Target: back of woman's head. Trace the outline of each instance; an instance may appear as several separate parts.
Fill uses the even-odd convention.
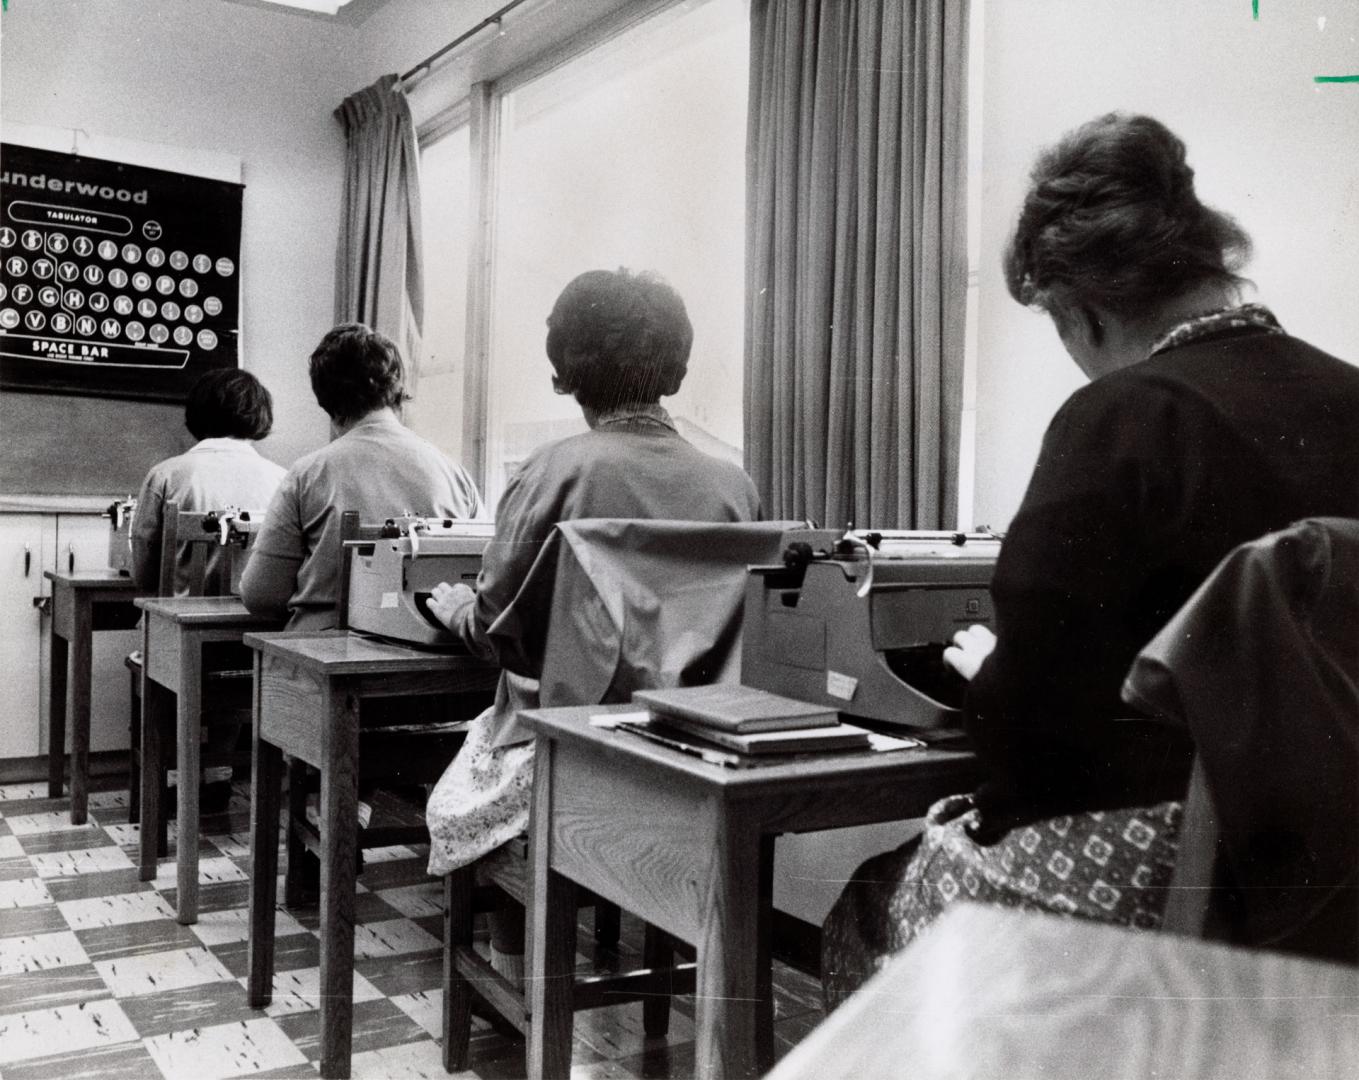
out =
[[[255,440],[264,439],[272,429],[272,399],[268,390],[249,372],[235,368],[211,370],[200,377],[190,390],[185,405],[185,425],[196,440],[225,437]]]
[[[1157,120],[1146,116],[1111,113],[1081,125],[1040,156],[1031,174],[1031,186],[1003,259],[1007,285],[1014,299],[1058,316],[1075,308],[1099,308],[1129,320],[1153,312],[1161,303],[1208,282],[1239,284],[1237,273],[1250,254],[1250,239],[1232,218],[1201,203],[1194,191],[1193,170],[1186,164],[1184,143]]]
[[[399,351],[390,339],[360,323],[345,323],[335,327],[326,334],[311,355],[309,366],[310,381],[318,404],[336,421],[342,423],[355,421],[383,407],[399,407],[405,399],[404,369]]]
[[[580,405],[602,412],[626,406],[656,403],[660,397],[675,393],[684,379],[694,331],[678,293],[656,274],[615,271],[596,270],[579,275],[566,286],[548,317],[547,354],[556,372],[555,384],[559,392],[573,394]]]

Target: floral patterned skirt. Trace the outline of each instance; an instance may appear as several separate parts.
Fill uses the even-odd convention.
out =
[[[469,864],[527,830],[533,775],[534,743],[530,742],[495,748],[496,718],[494,706],[470,723],[465,743],[434,788],[426,805],[426,817],[430,838],[429,874],[439,876]]]
[[[956,899],[1067,914],[1149,930],[1160,926],[1176,853],[1181,816],[1180,802],[1056,817],[1014,829],[994,843],[982,845],[968,833],[981,819],[970,795],[955,795],[935,803],[926,814],[924,833],[898,848],[863,863],[825,920],[822,942],[822,979],[827,1008],[832,1009],[876,972]]]

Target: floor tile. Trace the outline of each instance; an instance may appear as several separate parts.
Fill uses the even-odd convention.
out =
[[[112,845],[81,850],[36,854],[29,857],[38,876],[42,878],[60,878],[132,868],[133,864],[122,849]]]
[[[0,908],[0,938],[13,937],[55,932],[69,929],[68,925],[58,909],[52,903],[40,903],[33,906]]]
[[[0,975],[11,975],[88,963],[89,959],[74,933],[69,931],[63,931],[30,936],[0,938]]]
[[[160,1074],[145,1047],[139,1042],[127,1042],[113,1045],[101,1045],[90,1048],[68,1051],[7,1066],[4,1070],[4,1080],[153,1080],[160,1080]]]
[[[442,986],[443,974],[442,944],[437,948],[426,952],[407,954],[402,956],[365,959],[356,958],[355,967],[387,996],[431,990]]]
[[[200,912],[198,921],[189,928],[205,945],[212,946],[248,940],[249,926],[249,908],[232,908],[226,910]],[[275,939],[290,935],[309,932],[285,910],[277,910],[275,914]]]
[[[90,814],[87,822],[76,826],[70,822],[69,809],[62,809],[28,814],[20,814],[6,813],[5,818],[13,835],[21,837],[38,834],[52,834],[60,832],[81,832],[93,835],[99,832],[99,824],[94,815]]]
[[[151,890],[150,885],[140,880],[138,868],[129,863],[129,865],[115,869],[77,875],[73,877],[49,879],[47,883],[53,899],[59,902],[71,900]],[[117,851],[121,849],[113,848],[108,850]]]
[[[188,986],[120,999],[124,1012],[142,1037],[146,1038],[199,1028],[242,1022],[263,1017],[263,1011],[250,1008],[247,993],[240,982],[233,980]]]
[[[0,1017],[0,1068],[12,1063],[50,1055],[52,1047],[62,1047],[68,1052],[137,1040],[138,1035],[116,1001],[106,999],[82,1005],[68,1005],[19,1013]]]
[[[258,1018],[247,1021],[174,1032],[149,1038],[144,1042],[148,1051],[166,1077],[183,1077],[195,1080],[216,1080],[259,1073],[266,1070],[306,1064],[307,1060],[272,1019]]]
[[[270,1005],[264,1010],[267,1015],[276,1017],[319,1009],[320,998],[319,966],[314,967],[275,972],[273,982],[273,997]],[[355,1003],[380,999],[384,996],[366,979],[355,971],[353,986],[353,999]],[[244,988],[248,981],[245,976],[236,981]]]
[[[422,991],[394,996],[390,1000],[417,1023],[432,1037],[438,1039],[442,1039],[442,1012],[444,992],[442,988],[429,991]]]
[[[101,927],[118,926],[175,917],[174,910],[155,892],[140,892],[59,902],[57,906],[73,930],[85,930]]]
[[[411,953],[441,948],[441,941],[403,918],[355,925],[355,959],[366,959]]]
[[[0,1013],[11,1014],[68,1005],[76,1005],[109,998],[108,990],[91,963],[45,970],[30,971],[12,975],[0,975]]]
[[[12,835],[0,836],[0,859],[23,858],[25,853],[18,838]]]
[[[92,962],[113,961],[151,954],[164,953],[199,947],[200,941],[188,927],[182,926],[171,918],[78,931],[78,936]]]
[[[404,915],[412,918],[437,915],[443,916],[443,880],[433,880],[395,888],[384,888],[375,892],[385,902]]]
[[[424,1039],[410,1043],[357,1053],[353,1056],[351,1078],[357,1080],[447,1080],[448,1074],[443,1070],[440,1045],[431,1039]]]
[[[200,886],[230,882],[243,882],[248,880],[248,874],[225,856],[199,858],[198,879]],[[157,875],[152,884],[155,889],[162,890],[174,889],[177,884],[177,867],[173,859],[160,862],[157,869]]]
[[[20,783],[16,784],[0,785],[0,803],[21,800],[37,799],[46,796],[48,786],[44,783]]]
[[[127,997],[230,979],[230,972],[206,949],[197,948],[150,954],[94,963],[96,968],[115,998]]]
[[[52,898],[44,882],[36,877],[9,881],[0,881],[0,910],[27,907],[50,903]]]

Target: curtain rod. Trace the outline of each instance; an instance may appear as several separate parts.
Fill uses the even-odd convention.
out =
[[[417,64],[408,71],[399,76],[400,83],[404,85],[418,78],[423,74],[428,74],[434,64],[448,53],[489,26],[500,23],[506,14],[522,4],[526,0],[512,0],[472,28],[459,36]]]

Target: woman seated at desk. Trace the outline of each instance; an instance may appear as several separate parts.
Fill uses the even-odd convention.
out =
[[[476,654],[508,662],[504,627],[492,627],[514,596],[556,523],[585,518],[665,519],[716,522],[754,521],[760,512],[753,484],[740,468],[702,453],[682,438],[658,400],[677,391],[686,371],[694,331],[677,292],[652,274],[590,271],[569,282],[549,315],[546,346],[555,392],[576,397],[590,431],[535,449],[509,483],[497,509],[495,538],[486,550],[476,592],[461,584],[437,586],[430,608]],[[433,792],[426,810],[431,839],[430,874],[444,874],[471,862],[522,833],[527,826],[533,755],[530,736],[514,724],[517,709],[533,707],[537,684],[508,673],[502,679],[495,706],[473,722],[467,742]],[[493,961],[508,979],[522,978],[522,918],[493,920]]]
[[[186,452],[152,466],[139,492],[130,532],[134,580],[142,591],[155,593],[159,588],[164,506],[175,502],[180,510],[200,513],[227,508],[262,509],[268,505],[286,470],[260,455],[252,444],[268,436],[272,426],[272,401],[270,393],[252,374],[240,369],[218,369],[205,374],[192,386],[185,404],[185,426],[198,442]],[[186,543],[176,555],[174,594],[186,595],[191,588],[192,554]],[[222,592],[220,577],[223,561],[215,548],[206,560],[204,593]]]
[[[341,514],[356,510],[362,522],[379,522],[407,510],[436,517],[475,518],[484,515],[480,494],[468,474],[430,443],[404,427],[397,414],[406,397],[403,364],[396,346],[385,336],[357,323],[338,325],[325,335],[309,359],[310,381],[318,403],[330,417],[331,443],[298,459],[283,478],[252,550],[242,581],[242,598],[250,612],[287,617],[289,630],[325,630],[337,626],[336,604],[341,554]]]
[[[1001,551],[992,585],[997,631],[964,630],[945,658],[971,680],[964,718],[988,778],[974,796],[952,796],[930,808],[923,837],[865,863],[827,918],[822,974],[831,1003],[856,987],[956,897],[1074,914],[1141,927],[1159,926],[1174,857],[1191,750],[1184,733],[1140,719],[1119,699],[1122,682],[1134,658],[1232,548],[1309,515],[1359,516],[1359,369],[1287,335],[1264,306],[1239,303],[1248,238],[1230,218],[1199,203],[1182,142],[1153,118],[1112,114],[1083,125],[1041,156],[1005,259],[1006,282],[1016,301],[1048,312],[1067,351],[1092,382],[1071,396],[1050,424],[1032,479]]]

